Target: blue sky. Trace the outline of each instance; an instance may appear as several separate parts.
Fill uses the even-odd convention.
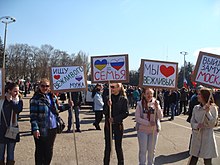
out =
[[[213,53],[220,54],[220,0],[79,0],[62,0],[0,0],[0,17],[8,15],[16,18],[16,22],[8,25],[7,41],[7,45],[11,44],[22,43],[39,47],[44,44],[51,44],[54,48],[69,52],[69,54],[76,53],[81,50],[91,56],[96,55],[129,54],[129,64],[130,70],[136,70],[139,68],[141,59],[145,59],[178,62],[181,67],[183,64],[183,55],[180,54],[181,51],[187,51],[186,61],[196,64],[198,51],[201,50]],[[4,24],[0,23],[0,35],[3,40],[4,34]]]

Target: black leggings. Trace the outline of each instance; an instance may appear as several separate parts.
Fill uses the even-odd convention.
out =
[[[95,123],[94,124],[99,127],[100,122],[102,121],[103,115],[103,111],[95,111]]]
[[[124,165],[124,159],[122,147],[123,128],[123,124],[122,123],[120,124],[116,123],[118,124],[112,124],[112,132],[114,136],[115,146],[118,161],[118,165]],[[105,136],[105,146],[104,161],[104,165],[109,165],[110,159],[111,148],[110,141],[110,136],[109,123],[107,122],[105,122],[104,132]]]
[[[52,159],[53,153],[53,147],[56,136],[56,132],[57,132],[56,128],[54,129],[48,130],[48,136],[44,137],[41,137],[40,135],[39,139],[34,138],[35,142],[35,165],[49,165]]]
[[[198,157],[192,156],[190,161],[189,165],[196,165],[198,161]],[[212,165],[212,159],[211,158],[209,159],[204,159],[204,164],[207,165]]]

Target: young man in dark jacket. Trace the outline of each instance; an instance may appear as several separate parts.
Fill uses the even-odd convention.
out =
[[[111,146],[110,129],[110,123],[112,126],[112,132],[114,135],[115,145],[118,162],[118,165],[124,165],[124,159],[122,147],[123,127],[123,120],[127,117],[129,113],[128,108],[128,101],[123,87],[121,83],[112,83],[111,86],[111,99],[106,102],[105,102],[104,106],[105,122],[104,132],[105,136],[105,146],[104,161],[104,165],[109,165],[110,159]],[[111,110],[109,108],[111,105]],[[111,111],[111,116],[110,117],[110,113]]]

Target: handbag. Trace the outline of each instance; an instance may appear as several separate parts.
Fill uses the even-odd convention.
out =
[[[12,122],[13,110],[11,113],[10,125],[8,126],[4,113],[3,109],[2,112],[5,122],[7,129],[5,135],[5,137],[11,139],[15,140],[19,132],[19,128],[17,127],[12,126]]]
[[[59,116],[58,115],[56,119],[57,125],[57,133],[60,134],[61,134],[65,127],[65,123],[61,117]]]

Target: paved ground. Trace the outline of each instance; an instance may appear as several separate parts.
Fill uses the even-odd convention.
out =
[[[166,118],[163,119],[162,126],[162,130],[160,133],[157,147],[156,156],[156,160],[155,164],[158,165],[166,164],[167,165],[180,165],[187,164],[188,156],[188,147],[189,139],[191,131],[190,126],[186,121],[186,116],[181,115],[176,117],[174,121],[170,121]],[[78,165],[102,165],[102,162],[104,150],[104,145],[103,122],[101,125],[102,131],[95,130],[92,124],[94,121],[94,113],[88,108],[80,110],[81,126],[82,133],[76,133],[76,143],[78,159]],[[16,164],[21,165],[34,165],[34,142],[33,138],[30,133],[29,110],[29,101],[30,97],[26,97],[28,98],[24,98],[24,109],[21,114],[21,118],[19,123],[21,134],[21,141],[16,145],[15,156]],[[62,133],[57,136],[55,143],[54,150],[54,154],[52,162],[53,165],[75,165],[76,161],[74,145],[74,133]],[[130,109],[130,116],[126,119],[124,123],[125,127],[124,134],[123,145],[125,160],[126,165],[138,165],[138,145],[137,141],[136,132],[134,129],[135,122],[134,121],[134,109]],[[220,147],[220,129],[216,127],[216,138],[219,149]],[[116,165],[117,161],[116,157],[115,150],[113,150],[111,165]],[[64,120],[67,124],[67,111],[60,114]],[[213,165],[220,165],[220,158],[213,159]],[[203,165],[202,160],[201,159],[197,165]]]

